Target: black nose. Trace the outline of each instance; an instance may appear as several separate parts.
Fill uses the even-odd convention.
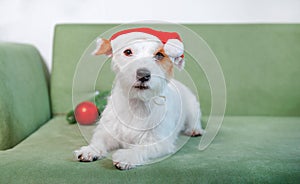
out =
[[[138,81],[143,82],[149,81],[151,77],[151,73],[148,69],[144,68],[139,68],[141,69],[137,69],[136,73],[136,77]]]

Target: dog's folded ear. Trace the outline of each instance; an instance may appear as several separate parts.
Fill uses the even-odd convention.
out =
[[[183,43],[180,40],[176,39],[170,39],[165,43],[164,48],[164,49],[167,55],[171,58],[174,63],[179,69],[183,69],[184,67],[184,61],[183,57],[184,49]]]
[[[185,62],[183,58],[181,57],[176,57],[174,60],[174,64],[181,70],[184,68]]]
[[[112,55],[112,49],[110,41],[105,39],[99,38],[96,41],[96,48],[92,54],[95,55],[100,55],[104,54],[108,56],[109,57],[113,56]]]

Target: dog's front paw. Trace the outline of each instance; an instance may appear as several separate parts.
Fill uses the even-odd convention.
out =
[[[116,168],[120,170],[128,170],[134,168],[138,165],[140,165],[141,161],[138,159],[139,157],[136,152],[132,151],[134,150],[126,149],[121,149],[117,151],[112,155],[112,157],[113,163]]]
[[[184,131],[185,135],[189,136],[194,137],[202,136],[205,132],[206,131],[200,128],[197,129],[187,130],[185,132]]]
[[[95,149],[90,146],[84,146],[82,147],[78,150],[74,151],[74,155],[75,159],[80,161],[83,162],[90,162],[95,161],[102,158],[104,156],[101,151],[99,151]]]

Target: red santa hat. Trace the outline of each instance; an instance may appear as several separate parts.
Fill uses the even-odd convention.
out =
[[[132,28],[134,29],[129,29],[120,31],[116,33],[111,36],[110,40],[113,40],[117,38],[118,36],[123,35],[129,33],[136,32],[140,32],[149,34],[155,36],[161,40],[163,44],[168,43],[166,42],[170,39],[176,39],[180,41],[182,41],[179,34],[175,32],[166,32],[154,30],[150,28]]]
[[[129,43],[137,40],[146,41],[156,41],[161,43],[162,44],[166,54],[170,57],[173,62],[181,68],[184,62],[183,57],[184,59],[184,47],[182,41],[182,40],[179,34],[175,32],[166,32],[154,30],[150,28],[134,28],[132,29],[128,29],[120,31],[112,35],[111,37],[108,41],[110,42],[112,50],[114,51],[125,48]],[[99,49],[102,44],[104,40],[100,39],[97,41]],[[94,53],[97,53],[97,49],[96,52]]]
[[[175,32],[166,32],[154,30],[150,28],[132,28],[134,29],[129,29],[120,31],[112,35],[110,39],[113,49],[114,47],[113,45],[118,46],[118,48],[122,47],[126,47],[126,44],[130,41],[140,39],[146,39],[156,41],[160,41],[163,45],[164,43],[164,49],[166,53],[167,54],[171,57],[175,58],[178,57],[184,57],[183,52],[184,52],[184,48],[179,34]]]

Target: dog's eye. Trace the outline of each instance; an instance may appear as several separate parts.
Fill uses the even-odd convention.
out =
[[[165,57],[164,54],[160,53],[162,52],[157,52],[155,56],[154,57],[155,59],[160,60],[161,60]]]
[[[126,49],[123,53],[127,56],[131,56],[132,54],[132,53],[131,49]]]

